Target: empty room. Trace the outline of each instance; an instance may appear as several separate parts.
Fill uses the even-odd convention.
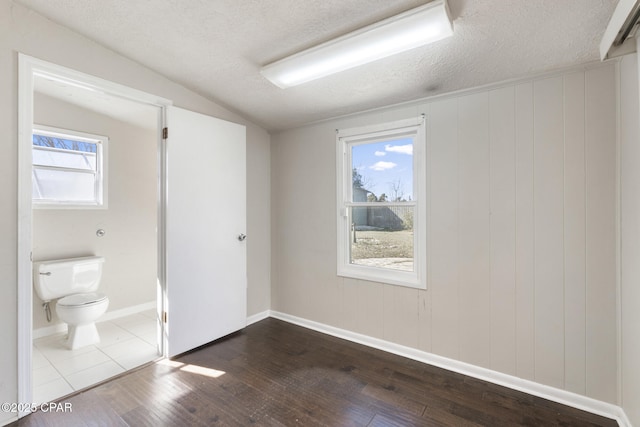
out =
[[[0,426],[142,425],[405,426],[640,426],[640,13],[640,0],[329,0],[166,0],[0,0],[0,199],[0,271],[4,277],[0,314]]]

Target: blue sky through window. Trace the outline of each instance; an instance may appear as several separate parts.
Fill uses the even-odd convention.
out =
[[[33,137],[33,145],[38,146],[62,149],[92,153],[96,153],[97,149],[96,143],[92,143],[56,137],[36,134],[34,132]]]
[[[364,188],[379,197],[384,193],[389,201],[393,201],[392,197],[396,195],[404,200],[414,200],[413,191],[413,138],[402,138],[352,146],[352,165],[363,178]]]

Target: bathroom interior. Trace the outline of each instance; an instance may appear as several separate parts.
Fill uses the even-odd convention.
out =
[[[34,87],[34,129],[38,126],[105,136],[109,139],[103,148],[105,173],[104,206],[69,206],[33,204],[32,242],[34,267],[32,388],[34,402],[47,402],[92,385],[158,358],[160,354],[160,326],[157,313],[158,277],[158,209],[159,191],[158,108],[107,95],[43,76],[36,76]],[[58,315],[56,305],[63,295],[58,295],[46,304],[37,292],[38,279],[51,280],[54,274],[39,266],[39,262],[74,259],[79,257],[96,257],[100,268],[96,292],[101,294],[100,312],[95,324],[99,339],[78,339],[73,346],[69,340],[69,327]],[[79,292],[70,285],[65,295]]]

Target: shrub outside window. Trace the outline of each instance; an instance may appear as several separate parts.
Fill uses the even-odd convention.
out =
[[[32,190],[34,207],[57,208],[106,208],[106,159],[108,139],[107,137],[48,127],[39,126],[34,128],[33,135],[32,157],[33,161],[32,172]]]
[[[339,130],[337,137],[338,272],[340,276],[426,289],[426,140],[424,128],[424,117],[360,128]]]

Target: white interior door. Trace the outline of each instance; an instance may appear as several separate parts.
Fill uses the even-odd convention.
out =
[[[246,130],[244,126],[170,106],[167,110],[167,206],[166,215],[167,309],[168,356],[172,357],[217,339],[246,326],[246,243],[238,237],[246,232]]]

